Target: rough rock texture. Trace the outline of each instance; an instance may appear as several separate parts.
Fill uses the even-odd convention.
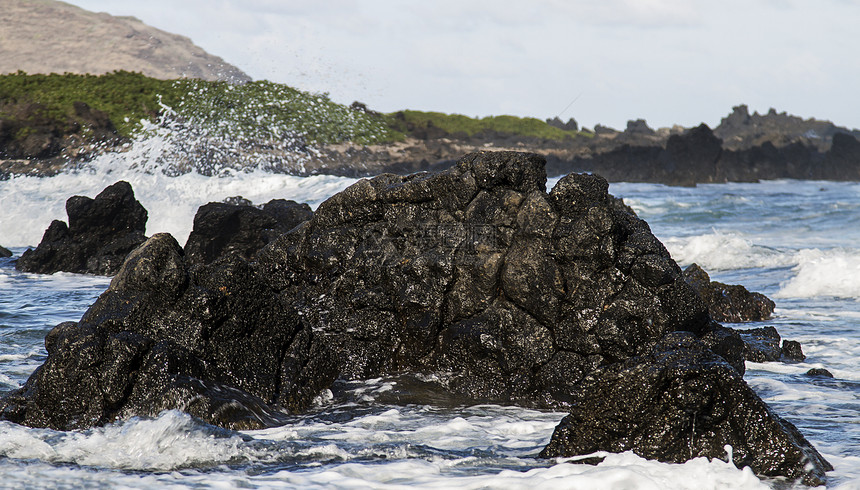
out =
[[[13,256],[12,252],[4,247],[0,246],[0,257],[5,258]]]
[[[310,346],[314,335],[290,306],[268,286],[264,277],[242,260],[232,256],[210,266],[187,268],[181,248],[169,234],[156,234],[129,256],[109,287],[78,323],[68,322],[56,326],[46,338],[47,359],[22,388],[7,395],[0,403],[0,417],[22,424],[66,430],[88,427],[135,415],[156,415],[163,409],[181,409],[212,424],[235,429],[256,428],[283,423],[283,414],[270,405],[286,410],[306,409],[315,395],[335,379],[329,356],[317,353],[321,346]],[[301,378],[308,368],[313,371],[313,379]]]
[[[744,359],[754,362],[775,362],[779,361],[798,362],[805,359],[800,342],[784,340],[780,346],[781,338],[775,327],[769,326],[760,328],[741,330],[736,330],[744,343]]]
[[[646,355],[600,369],[586,377],[574,392],[574,401],[569,415],[559,424],[541,457],[584,455],[598,451],[620,452],[630,450],[645,458],[678,463],[700,456],[725,458],[724,446],[729,443],[733,449],[733,461],[738,467],[749,466],[759,475],[788,477],[812,486],[825,484],[825,472],[833,469],[791,423],[774,414],[743,380],[740,374],[689,333],[679,332],[668,335]]]
[[[774,302],[761,293],[749,292],[745,287],[738,285],[728,285],[710,280],[709,274],[696,264],[692,264],[683,271],[683,277],[699,294],[707,306],[712,319],[718,322],[727,322],[734,323],[766,320],[770,318],[775,307]]]
[[[259,208],[248,204],[210,203],[199,208],[194,218],[193,228],[184,248],[187,261],[191,264],[208,264],[229,253],[235,253],[247,260],[253,259],[257,252],[280,235],[312,217],[313,213],[308,205],[280,199],[270,201]]]
[[[665,333],[673,330],[706,331],[711,326],[704,304],[682,278],[678,267],[644,222],[616,207],[607,193],[608,183],[598,176],[569,175],[546,194],[543,160],[535,155],[501,152],[469,154],[447,172],[407,176],[385,175],[359,182],[320,205],[312,219],[259,253],[257,261],[305,313],[304,317],[337,353],[343,378],[365,378],[403,371],[437,373],[450,390],[473,398],[554,406],[567,400],[569,386],[595,367],[642,353]]]
[[[148,213],[135,198],[131,185],[124,181],[119,181],[105,189],[93,199],[85,196],[73,196],[66,201],[66,208],[69,224],[55,219],[44,234],[38,248],[25,251],[16,263],[16,268],[23,272],[52,273],[60,271],[104,275],[112,275],[117,272],[128,254],[146,239],[144,235]]]
[[[91,12],[64,2],[49,0],[0,0],[0,73],[13,73],[20,70],[30,73],[80,73],[101,74],[121,70],[139,72],[156,78],[169,79],[186,77],[213,80],[248,81],[249,77],[238,69],[216,56],[208,54],[185,37],[155,29],[132,17],[117,17],[102,13]]]
[[[63,428],[87,426],[134,414],[152,414],[164,408],[181,408],[215,424],[231,427],[258,427],[277,422],[275,409],[302,410],[331,381],[422,374],[452,395],[471,402],[492,401],[543,407],[579,407],[590,376],[621,371],[650,355],[666,334],[681,330],[705,338],[716,351],[741,344],[711,321],[704,304],[647,226],[607,194],[608,182],[596,175],[568,175],[547,194],[543,158],[532,154],[500,152],[468,154],[446,172],[406,176],[384,175],[358,182],[321,204],[312,218],[267,245],[250,264],[233,254],[210,265],[189,267],[172,237],[157,234],[128,258],[108,290],[76,325],[59,325],[46,341],[49,357],[23,388],[0,400],[2,417],[24,424]],[[745,406],[748,417],[730,433],[720,433],[696,455],[722,456],[725,441],[757,449],[742,453],[762,471],[798,476],[793,449],[774,427],[785,427],[743,383],[736,369],[700,344],[702,352],[688,364],[693,372],[719,365],[723,375],[712,381],[713,389],[725,394],[728,406]],[[590,412],[637,427],[654,439],[676,425],[648,422],[623,407],[615,407],[618,417],[594,404]],[[706,416],[710,398],[700,396],[696,383],[680,383],[675,392]],[[670,446],[665,457],[684,461],[691,453]],[[781,463],[773,456],[781,452],[789,456]],[[624,390],[613,394],[623,406]]]

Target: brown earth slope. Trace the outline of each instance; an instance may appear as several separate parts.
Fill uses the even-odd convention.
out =
[[[19,70],[29,73],[80,73],[101,74],[117,70],[134,71],[159,79],[194,78],[213,80],[247,81],[251,78],[219,57],[208,54],[186,37],[155,29],[132,17],[117,17],[104,13],[94,13],[63,2],[51,0],[0,0],[0,73],[13,73]]]

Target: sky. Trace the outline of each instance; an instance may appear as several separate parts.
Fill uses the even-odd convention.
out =
[[[714,127],[739,103],[763,114],[771,108],[807,118],[825,119],[850,128],[860,128],[860,28],[860,0],[424,0],[66,0],[87,10],[134,16],[154,27],[189,37],[196,45],[236,66],[256,80],[265,79],[313,92],[327,92],[334,101],[348,104],[357,100],[382,113],[408,109],[462,114],[474,117],[508,114],[517,116],[575,118],[581,126],[604,125],[624,130],[627,120],[642,118],[653,128],[705,124]]]

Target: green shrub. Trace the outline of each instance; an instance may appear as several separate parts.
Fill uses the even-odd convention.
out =
[[[505,115],[480,118],[472,118],[458,114],[447,114],[436,112],[426,112],[405,110],[390,115],[392,126],[405,133],[410,128],[426,128],[431,126],[439,128],[450,134],[462,133],[471,136],[484,131],[490,131],[526,137],[530,137],[557,141],[580,136],[589,137],[588,133],[584,133],[577,131],[568,131],[552,126],[541,120],[528,117],[524,118]]]

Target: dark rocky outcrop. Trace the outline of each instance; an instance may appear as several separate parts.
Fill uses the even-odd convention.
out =
[[[753,146],[729,147],[709,128],[703,124],[679,134],[672,134],[664,141],[631,141],[628,137],[642,133],[623,133],[613,139],[614,145],[605,143],[588,153],[566,157],[561,155],[550,157],[553,173],[579,172],[586,171],[599,173],[611,181],[646,182],[691,186],[697,183],[755,182],[761,179],[780,179],[860,180],[860,168],[856,164],[860,156],[860,144],[855,135],[843,132],[833,134],[824,145],[801,138],[791,138],[783,141],[770,135]]]
[[[117,272],[128,254],[145,240],[145,227],[148,213],[135,198],[131,185],[124,181],[119,181],[105,189],[93,199],[85,196],[73,196],[66,201],[66,208],[69,224],[55,219],[44,234],[38,248],[25,251],[17,261],[16,268],[21,271],[51,274],[59,271],[105,275],[112,275]]]
[[[231,197],[237,203],[210,203],[200,207],[195,215],[193,227],[184,249],[187,261],[191,264],[208,264],[229,253],[235,253],[247,260],[253,259],[257,252],[280,235],[312,217],[313,213],[308,205],[280,199],[272,200],[259,208]]]
[[[744,359],[754,362],[775,362],[779,361],[798,362],[805,360],[805,356],[802,352],[801,344],[796,341],[782,340],[775,327],[769,326],[760,328],[741,330],[736,330],[744,343]]]
[[[727,322],[734,323],[766,320],[770,318],[775,308],[774,302],[761,293],[751,292],[741,285],[728,285],[710,280],[709,274],[696,264],[692,264],[683,271],[683,277],[699,294],[707,306],[712,319],[718,322]]]
[[[811,377],[830,378],[834,377],[832,373],[826,369],[822,368],[810,368],[805,374]]]
[[[0,246],[0,258],[5,258],[10,257],[14,254],[12,252],[4,247]]]
[[[711,321],[706,307],[646,223],[628,212],[607,194],[608,182],[596,175],[569,174],[547,194],[544,160],[537,155],[507,152],[467,154],[446,172],[405,176],[383,175],[356,183],[320,205],[312,218],[269,243],[250,263],[233,253],[209,265],[189,265],[173,238],[158,234],[130,255],[108,289],[77,324],[58,325],[46,340],[49,357],[23,387],[0,400],[1,417],[30,425],[71,429],[168,408],[184,409],[208,422],[229,427],[261,427],[278,422],[277,410],[300,411],[337,378],[344,381],[389,376],[419,375],[460,399],[585,410],[638,431],[646,442],[688,423],[690,416],[714,420],[721,430],[697,443],[695,455],[722,457],[724,443],[736,444],[740,458],[764,474],[817,477],[828,466],[791,426],[772,414],[743,382],[738,371],[698,341],[701,336],[718,352],[739,343]],[[611,392],[617,406],[601,401],[584,408],[582,394],[622,376],[628,369],[653,364],[643,375],[652,382],[635,389],[660,392],[670,386],[685,417],[655,421],[625,407],[644,400],[632,389]],[[683,461],[694,454],[669,440],[664,452],[653,457]],[[712,407],[736,407],[737,416],[708,411],[718,394],[724,400]],[[806,471],[798,454],[807,451],[814,466]],[[706,383],[701,385],[685,373],[702,373]],[[689,332],[679,337],[665,337],[677,331]]]
[[[180,247],[169,234],[156,234],[130,255],[109,287],[78,323],[68,322],[56,326],[45,339],[48,358],[22,388],[7,395],[0,404],[2,418],[28,425],[68,430],[104,424],[118,418],[139,415],[156,415],[163,409],[181,409],[212,424],[235,429],[264,427],[284,423],[282,410],[305,409],[316,394],[335,379],[330,357],[317,351],[323,346],[310,346],[313,336],[294,309],[270,287],[260,273],[238,257],[230,256],[210,266],[187,267]],[[301,378],[308,369],[314,376],[310,379]]]
[[[726,458],[724,445],[731,445],[733,462],[739,467],[748,465],[759,475],[797,479],[808,485],[815,486],[825,483],[825,472],[833,469],[791,423],[774,414],[743,380],[739,373],[689,333],[677,332],[668,335],[646,355],[601,368],[590,374],[576,388],[570,413],[559,424],[541,457],[585,455],[598,451],[620,452],[630,450],[645,458],[678,463],[700,456]]]
[[[84,102],[73,102],[73,112],[61,118],[48,115],[49,111],[39,104],[20,102],[11,102],[0,99],[0,159],[51,159],[62,155],[83,157],[81,147],[101,144],[111,146],[118,144],[121,139],[107,113],[92,108]]]

